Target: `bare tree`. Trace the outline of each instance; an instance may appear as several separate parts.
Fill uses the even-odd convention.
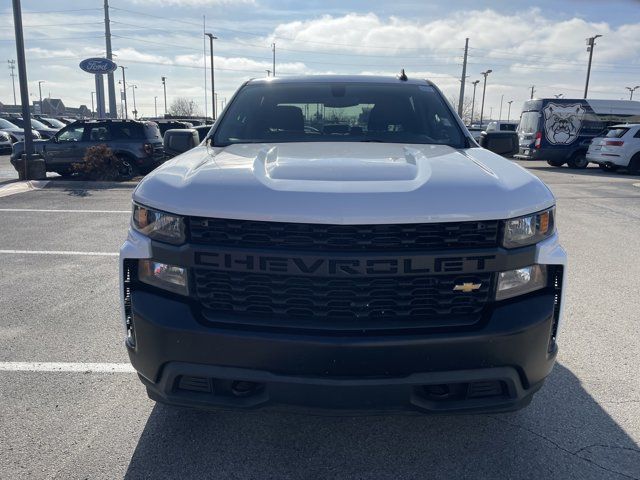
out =
[[[169,108],[169,113],[174,116],[183,116],[188,117],[193,116],[200,115],[201,111],[197,103],[192,99],[185,97],[178,97],[174,99]]]
[[[461,115],[464,124],[467,125],[471,124],[471,120],[472,98],[465,96],[463,101],[462,116]],[[449,96],[449,100],[454,107],[453,109],[457,111],[458,99],[459,97],[456,95]],[[479,110],[474,111],[474,117],[479,117]],[[476,107],[478,107],[477,98],[476,99]]]

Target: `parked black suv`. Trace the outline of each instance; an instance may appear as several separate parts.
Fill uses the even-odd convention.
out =
[[[106,144],[123,162],[126,167],[130,167],[130,174],[141,173],[148,173],[164,161],[164,152],[161,135],[156,123],[131,120],[107,119],[109,120],[79,120],[68,125],[59,130],[51,139],[42,141],[34,141],[35,152],[41,154],[45,160],[47,171],[56,172],[64,176],[73,173],[73,164],[83,162],[87,148],[96,145]],[[24,142],[14,144],[11,161],[17,170],[16,162],[24,152]]]

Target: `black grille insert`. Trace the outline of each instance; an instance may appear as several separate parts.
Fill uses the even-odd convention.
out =
[[[256,221],[191,217],[189,221],[190,241],[196,244],[239,247],[284,248],[291,250],[324,251],[431,250],[453,248],[474,248],[498,246],[499,221],[481,221],[438,223],[368,225],[334,225]]]
[[[323,328],[339,327],[344,328],[383,328],[467,325],[477,322],[492,293],[492,273],[418,276],[393,276],[338,278],[332,277],[309,277],[222,271],[204,268],[194,268],[195,294],[205,311],[238,316],[275,319],[279,325],[298,326],[301,319],[319,322]],[[477,291],[470,292],[454,290],[455,286],[464,283],[481,284]]]

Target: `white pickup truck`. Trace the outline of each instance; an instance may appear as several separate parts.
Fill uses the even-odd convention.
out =
[[[171,404],[207,408],[287,407],[317,409],[442,412],[507,411],[526,406],[554,365],[562,313],[566,256],[555,229],[555,198],[546,186],[523,168],[487,150],[479,148],[437,87],[429,81],[402,77],[322,76],[257,79],[243,84],[201,145],[172,159],[143,179],[133,194],[133,215],[128,237],[121,249],[121,292],[127,351],[151,399]]]

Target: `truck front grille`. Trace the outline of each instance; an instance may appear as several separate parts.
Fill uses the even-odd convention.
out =
[[[456,248],[498,247],[498,221],[483,221],[405,224],[361,225],[336,225],[272,222],[192,217],[188,221],[191,242],[195,244],[239,247],[280,248],[299,251],[347,251],[412,250],[421,251]]]
[[[305,321],[318,322],[322,328],[340,327],[344,328],[427,327],[469,325],[477,322],[490,299],[493,286],[493,273],[431,275],[425,276],[392,276],[345,278],[265,274],[225,271],[206,268],[194,268],[195,294],[204,310],[215,314],[256,319],[271,319],[281,326],[303,326]],[[481,284],[478,290],[466,293],[453,288],[464,283]]]

